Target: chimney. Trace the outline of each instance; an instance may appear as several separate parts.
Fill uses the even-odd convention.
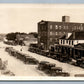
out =
[[[68,16],[62,16],[62,22],[70,22],[70,17]]]

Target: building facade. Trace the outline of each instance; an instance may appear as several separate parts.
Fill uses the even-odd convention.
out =
[[[84,43],[84,31],[77,31],[73,32],[71,34],[69,33],[63,36],[59,39],[59,44],[61,45],[73,47],[76,45]],[[69,35],[68,36],[68,34],[69,34]]]
[[[84,23],[80,23],[70,22],[70,17],[68,16],[63,16],[62,18],[62,22],[58,22],[48,21],[43,21],[43,20],[38,23],[38,46],[44,46],[44,49],[47,50],[48,49],[55,44],[58,43],[58,39],[62,36],[68,33],[72,33],[74,31],[84,31]]]

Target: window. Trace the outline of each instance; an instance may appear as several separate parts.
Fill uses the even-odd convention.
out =
[[[81,30],[83,30],[83,25],[81,23]]]
[[[50,25],[50,29],[52,29],[52,25]]]
[[[76,26],[74,26],[74,30],[76,30]]]
[[[57,36],[57,31],[56,34]]]
[[[68,40],[66,40],[67,45],[68,44]]]
[[[64,29],[66,29],[66,26],[63,26]]]
[[[78,25],[77,27],[77,31],[79,29]]]
[[[64,25],[66,26],[63,26],[63,28],[68,30],[69,26],[68,28],[68,25]]]
[[[52,31],[51,33],[50,31],[50,35],[53,35]]]
[[[62,41],[61,39],[61,43],[62,45]]]
[[[44,36],[46,36],[46,32],[44,32]]]
[[[79,27],[79,31],[81,29],[80,25]]]
[[[52,42],[52,38],[50,38],[51,43]]]
[[[66,27],[68,31],[68,26],[66,26]]]
[[[41,26],[41,30],[43,30],[43,26]]]
[[[61,35],[61,32],[59,32],[59,35]]]
[[[69,40],[69,44],[70,46],[70,42]]]
[[[64,33],[65,35],[65,32]]]
[[[55,25],[55,29],[58,29],[58,25]]]
[[[59,26],[59,29],[61,29],[61,26]]]
[[[64,39],[63,41],[63,45],[65,43]]]
[[[72,44],[73,46],[73,42],[72,40]]]

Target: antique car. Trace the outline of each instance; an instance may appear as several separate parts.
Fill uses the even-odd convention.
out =
[[[77,60],[76,62],[77,66],[79,66],[83,68],[84,68],[84,57],[80,58],[82,59],[77,59]]]
[[[49,51],[47,50],[41,50],[41,55],[46,56],[50,55],[49,54]]]
[[[27,64],[38,64],[40,62],[34,58],[30,57],[25,57],[24,63]]]
[[[59,76],[63,76],[66,77],[71,75],[67,72],[59,72],[55,75]]]
[[[40,70],[44,70],[46,66],[45,67],[46,63],[50,63],[46,61],[41,61],[38,65],[38,69]]]
[[[51,67],[55,67],[56,65],[57,64],[46,62],[48,61],[43,61],[39,63],[38,68],[38,69],[43,71],[47,74],[50,74],[51,70]]]
[[[53,67],[52,66],[50,75],[53,76],[57,76],[55,75],[59,72],[62,72],[62,68],[60,67]]]

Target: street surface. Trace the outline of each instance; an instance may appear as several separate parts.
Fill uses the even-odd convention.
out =
[[[2,42],[0,42],[0,58],[2,58],[2,60],[6,61],[4,60],[8,60],[8,64],[7,69],[8,69],[14,73],[16,77],[17,76],[48,76],[46,74],[41,71],[37,70],[37,67],[36,69],[37,65],[24,64],[23,62],[18,59],[15,58],[11,56],[6,52],[5,51],[5,47],[8,47],[6,46],[11,47],[10,45],[7,45]],[[75,74],[84,74],[84,69],[79,67],[75,66],[65,63],[63,63],[53,59],[45,57],[41,55],[36,54],[28,51],[28,47],[20,46],[12,46],[13,48],[21,52],[21,53],[28,54],[28,55],[33,57],[37,59],[39,61],[47,61],[51,63],[55,63],[57,67],[62,67],[63,69],[63,71],[68,72],[69,72],[71,77],[74,77]],[[22,51],[19,50],[22,48]]]
[[[20,60],[15,58],[11,56],[6,52],[5,51],[5,47],[10,46],[5,44],[4,45],[1,41],[0,46],[0,59],[1,57],[3,61],[4,61],[8,60],[8,64],[7,69],[11,71],[16,75],[14,76],[45,76],[47,75],[42,72],[38,70],[37,71],[37,67],[36,69],[37,65],[25,64],[21,61]]]

